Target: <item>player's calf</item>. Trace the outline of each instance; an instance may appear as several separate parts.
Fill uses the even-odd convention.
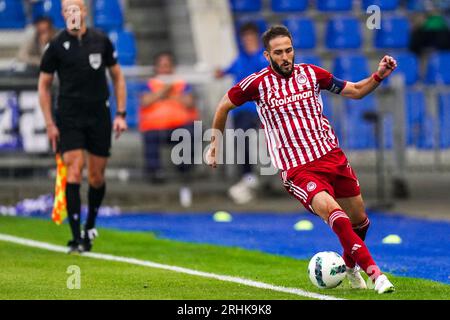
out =
[[[366,237],[367,232],[370,226],[370,221],[368,217],[366,215],[366,217],[361,223],[357,224],[352,224],[352,228],[355,233],[364,241]]]
[[[328,220],[328,224],[336,234],[345,252],[348,252],[353,259],[353,261],[357,264],[366,272],[369,277],[376,279],[381,273],[380,269],[376,265],[366,245],[361,239],[353,230],[349,218],[341,209],[336,209],[331,212]]]

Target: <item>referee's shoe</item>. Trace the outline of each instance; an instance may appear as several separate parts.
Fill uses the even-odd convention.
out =
[[[81,231],[82,241],[83,250],[87,252],[91,251],[93,245],[94,239],[98,237],[98,231],[94,228],[90,229]]]
[[[79,241],[75,240],[70,240],[67,245],[68,245],[69,249],[68,250],[68,254],[73,255],[79,255],[83,253],[85,251],[83,246]]]

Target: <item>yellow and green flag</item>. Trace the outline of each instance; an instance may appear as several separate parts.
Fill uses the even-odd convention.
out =
[[[52,219],[56,224],[61,225],[63,221],[67,218],[67,210],[66,193],[67,173],[67,169],[64,163],[60,154],[58,153],[56,156],[57,169],[56,170],[56,176],[55,193],[54,204],[52,212]]]

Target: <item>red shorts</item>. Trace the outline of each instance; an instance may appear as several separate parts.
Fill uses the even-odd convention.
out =
[[[336,148],[324,156],[314,161],[301,166],[295,167],[281,173],[284,186],[288,192],[300,201],[306,209],[314,213],[311,203],[314,196],[321,191],[326,191],[334,198],[344,198],[358,196],[360,192],[359,182],[343,151],[340,148]]]

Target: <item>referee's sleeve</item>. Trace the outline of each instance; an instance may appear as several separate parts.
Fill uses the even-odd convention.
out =
[[[57,70],[58,64],[58,59],[55,50],[54,45],[51,41],[47,46],[43,55],[42,60],[41,58],[40,71],[43,72],[52,74]]]
[[[105,48],[106,46],[105,55],[105,63],[107,67],[110,67],[115,65],[118,63],[117,56],[117,52],[114,47],[114,46],[109,38],[110,37],[105,36],[105,42],[106,40]]]

